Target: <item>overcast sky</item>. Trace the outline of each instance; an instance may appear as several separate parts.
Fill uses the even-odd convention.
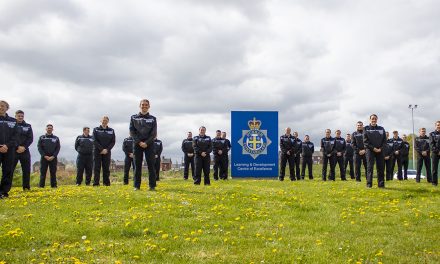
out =
[[[11,103],[10,116],[18,109],[24,110],[27,121],[32,124],[36,138],[43,133],[47,123],[54,123],[54,133],[60,137],[62,145],[60,156],[73,160],[76,156],[73,142],[84,126],[96,127],[103,115],[108,115],[118,138],[112,158],[122,160],[121,142],[128,134],[129,117],[138,111],[139,98],[150,98],[151,113],[158,118],[158,136],[164,143],[164,155],[180,161],[180,145],[188,130],[195,133],[200,125],[205,125],[210,136],[218,129],[230,132],[230,110],[279,110],[279,134],[288,125],[302,137],[307,132],[317,145],[326,128],[341,129],[344,133],[352,132],[358,119],[366,123],[370,112],[379,114],[379,123],[387,129],[409,133],[411,129],[411,114],[407,104],[419,104],[415,114],[416,128],[424,126],[433,131],[434,121],[440,118],[440,2],[433,0],[346,1],[338,0],[268,1],[258,0],[116,1],[96,1],[8,0],[0,2],[0,98]],[[36,140],[32,148],[36,161]]]

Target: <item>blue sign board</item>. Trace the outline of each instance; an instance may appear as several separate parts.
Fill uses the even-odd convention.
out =
[[[231,111],[231,128],[232,132],[231,139],[232,150],[231,161],[231,171],[232,177],[253,177],[257,178],[278,177],[278,112],[274,111]]]

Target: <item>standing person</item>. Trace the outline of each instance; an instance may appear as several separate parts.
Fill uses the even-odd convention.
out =
[[[285,130],[285,134],[280,137],[281,160],[281,161],[279,181],[283,181],[284,180],[286,164],[288,163],[289,164],[290,176],[291,181],[295,181],[294,162],[294,145],[295,143],[294,138],[291,134],[291,129],[292,128],[288,127]]]
[[[296,178],[297,180],[301,180],[300,171],[300,164],[302,148],[302,142],[299,138],[298,136],[298,132],[295,131],[293,134],[294,140],[294,161],[296,174]]]
[[[87,177],[85,177],[86,181],[85,182],[87,186],[90,185],[92,176],[93,164],[93,158],[94,140],[90,133],[90,127],[83,127],[83,134],[77,137],[75,143],[75,149],[78,153],[77,160],[76,159],[77,170],[76,185],[78,186],[82,184],[83,178],[84,170]]]
[[[191,165],[191,174],[194,181],[194,152],[193,143],[192,132],[188,132],[187,134],[187,138],[183,140],[181,148],[184,154],[184,180],[188,180],[189,168]]]
[[[354,151],[354,155],[355,175],[356,181],[360,182],[361,180],[361,168],[362,164],[363,164],[365,171],[365,175],[367,175],[367,169],[366,150],[363,141],[363,134],[364,130],[363,123],[364,122],[358,121],[356,126],[357,130],[356,131],[352,133],[353,147]]]
[[[342,181],[346,181],[345,169],[344,162],[344,157],[346,150],[346,143],[345,139],[341,136],[341,132],[340,130],[336,130],[335,135],[335,153],[336,151],[335,160],[336,158],[335,166],[336,168],[336,163],[339,167],[341,179]]]
[[[155,162],[155,169],[156,177],[156,181],[160,181],[159,175],[160,171],[161,163],[161,156],[163,149],[163,145],[161,140],[157,139],[157,136],[154,141]]]
[[[133,148],[134,140],[133,138],[130,134],[129,137],[125,138],[123,142],[122,149],[125,154],[124,165],[124,174],[123,183],[124,185],[128,185],[129,181],[129,176],[130,168],[135,168],[134,163],[134,159]]]
[[[323,156],[322,181],[326,181],[327,179],[327,167],[329,163],[330,165],[330,171],[329,180],[335,181],[335,140],[331,135],[331,130],[326,128],[325,133],[325,137],[321,139],[321,147],[320,151],[322,152]]]
[[[33,133],[31,125],[24,121],[24,113],[21,109],[15,112],[15,117],[17,121],[18,134],[17,135],[17,144],[18,146],[16,151],[15,156],[12,172],[13,173],[19,161],[21,165],[22,171],[22,184],[23,190],[30,190],[30,181],[31,161],[31,157],[30,153],[29,148],[33,141]]]
[[[103,185],[110,186],[110,172],[111,154],[111,150],[115,144],[115,133],[113,129],[108,126],[109,120],[108,116],[103,116],[101,120],[101,125],[93,129],[94,147],[94,181],[93,186],[100,186],[100,179],[101,167],[103,172]]]
[[[60,141],[58,137],[53,134],[53,125],[49,123],[46,127],[46,134],[41,136],[40,137],[38,143],[38,150],[41,156],[40,165],[40,178],[39,187],[44,189],[45,185],[46,176],[48,167],[50,172],[50,184],[52,188],[56,188],[57,186],[56,171],[57,173],[57,156],[60,150]]]
[[[376,167],[378,180],[378,188],[385,188],[384,175],[384,155],[383,150],[385,145],[387,144],[385,132],[385,129],[377,124],[378,118],[376,114],[372,114],[370,117],[370,125],[366,126],[364,130],[364,145],[366,149],[367,167],[367,187],[370,188],[372,187],[373,177],[374,164],[376,163]]]
[[[394,144],[393,140],[389,138],[389,132],[386,132],[386,144],[384,145],[383,152],[385,164],[385,171],[386,179],[387,181],[392,180],[393,180],[393,170],[392,166],[393,156],[393,148]]]
[[[16,120],[13,118],[8,116],[7,112],[9,109],[9,105],[5,100],[0,100],[0,162],[2,169],[2,176],[0,186],[0,199],[9,197],[9,192],[12,186],[13,173],[12,168],[13,166],[15,153],[17,145],[17,138],[18,130]]]
[[[354,175],[353,166],[354,161],[353,158],[354,153],[353,144],[351,138],[351,134],[346,134],[346,149],[344,157],[344,169],[346,173],[348,165],[350,169],[349,171],[350,177],[351,179],[355,179]]]
[[[395,173],[394,172],[395,164],[397,162],[398,167],[398,171],[397,174],[398,180],[402,180],[402,161],[401,150],[403,145],[403,141],[402,140],[399,136],[397,131],[393,131],[393,137],[392,142],[393,140],[393,146],[392,148],[393,152],[392,159],[391,164],[392,162],[391,169],[391,174]],[[390,176],[393,177],[393,176],[394,175]]]
[[[221,136],[221,132],[220,130],[216,130],[216,136],[212,141],[212,146],[214,157],[214,179],[216,182],[219,178],[219,169],[220,171],[220,177],[221,175],[221,171],[222,167],[221,162],[222,164],[222,157],[224,146],[225,141],[224,140]]]
[[[431,153],[432,161],[431,166],[432,164],[432,184],[435,186],[439,185],[438,184],[438,168],[440,156],[440,121],[435,122],[435,131],[431,132],[429,137],[430,139]]]
[[[312,169],[313,159],[312,157],[314,152],[314,145],[310,140],[309,135],[306,135],[302,144],[302,165],[301,176],[303,180],[305,176],[306,165],[307,166],[308,170],[309,179],[312,180],[313,178],[313,173]]]
[[[428,183],[432,183],[431,168],[430,151],[429,138],[426,134],[426,129],[424,128],[420,128],[419,131],[419,137],[416,138],[415,143],[415,149],[417,153],[417,167],[416,182],[420,183],[420,177],[422,169],[424,163],[427,175],[427,179]]]
[[[408,170],[409,160],[409,155],[410,145],[407,140],[407,136],[404,134],[403,133],[402,140],[402,146],[400,151],[401,161],[403,169],[403,176],[404,180],[408,180],[407,174]]]
[[[211,161],[210,154],[213,150],[211,137],[206,135],[206,129],[203,125],[199,129],[199,135],[194,137],[193,142],[193,146],[195,153],[195,176],[194,185],[200,185],[201,181],[201,175],[203,170],[204,176],[204,185],[210,185],[210,179],[209,175],[210,171],[210,163]]]
[[[220,176],[221,179],[226,180],[228,179],[228,172],[229,162],[229,158],[228,154],[230,149],[231,149],[231,145],[230,141],[226,138],[226,132],[222,132],[222,138],[225,142],[224,144],[224,148],[222,152],[222,169],[223,173]]]
[[[148,99],[142,99],[139,104],[140,112],[137,114],[131,116],[130,121],[130,132],[134,140],[134,157],[135,165],[134,190],[139,190],[141,185],[142,165],[144,154],[147,163],[149,176],[149,190],[154,192],[156,186],[155,157],[155,153],[154,140],[157,136],[157,118],[149,114],[150,104]]]

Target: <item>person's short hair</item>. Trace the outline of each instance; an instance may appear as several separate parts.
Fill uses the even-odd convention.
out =
[[[83,131],[84,131],[86,130],[91,128],[87,127],[83,127]]]
[[[325,132],[329,131],[331,134],[331,129],[326,129]]]
[[[339,133],[337,132],[341,133],[341,129],[340,131],[339,129],[335,131],[335,133]]]
[[[402,137],[407,137],[407,135],[405,134],[403,134]]]
[[[49,123],[49,124],[46,125],[46,128],[50,127],[49,126],[53,128],[53,125]]]
[[[426,132],[426,128],[423,127],[418,130],[420,131],[425,130]]]
[[[103,116],[102,119],[107,119],[109,122],[109,117],[107,116]]]
[[[193,134],[192,133],[191,131],[188,131],[187,134],[189,133]]]
[[[310,136],[306,134],[305,137],[309,137]]]
[[[206,127],[204,126],[200,126],[199,129],[200,131],[202,128],[206,129]]]
[[[362,121],[358,121],[357,124],[363,124],[363,122]]]
[[[373,116],[377,118],[379,117],[375,114],[371,114],[369,118],[371,119]]]
[[[4,103],[6,106],[7,110],[9,110],[9,103],[3,100],[0,100],[0,103]]]
[[[349,133],[347,133],[346,136],[351,136],[351,134]]]
[[[221,132],[221,130],[216,130],[216,132]]]
[[[393,130],[393,134],[397,134],[399,132],[395,130],[394,132]]]
[[[23,114],[24,116],[24,112],[22,110],[18,110],[14,113],[17,115],[18,114]]]
[[[142,99],[141,101],[140,99],[139,107],[142,103],[143,102],[147,102],[149,104],[150,103],[148,99]]]

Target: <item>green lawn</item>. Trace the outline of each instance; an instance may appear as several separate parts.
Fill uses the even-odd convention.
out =
[[[164,180],[160,181],[156,192],[147,191],[145,180],[140,191],[135,192],[132,187],[116,183],[109,187],[98,187],[62,185],[57,189],[42,189],[34,188],[29,192],[23,192],[19,187],[13,188],[9,199],[0,200],[0,263],[130,263],[358,263],[440,263],[440,189],[425,183],[417,184],[413,181],[397,182],[387,182],[386,189],[378,189],[376,180],[372,189],[366,189],[364,180],[360,183],[353,181],[322,182],[316,172],[315,179],[298,182],[267,180],[234,180],[215,182],[210,186],[193,186],[192,181],[184,181],[175,175],[166,175]],[[122,175],[115,175],[117,181]]]

